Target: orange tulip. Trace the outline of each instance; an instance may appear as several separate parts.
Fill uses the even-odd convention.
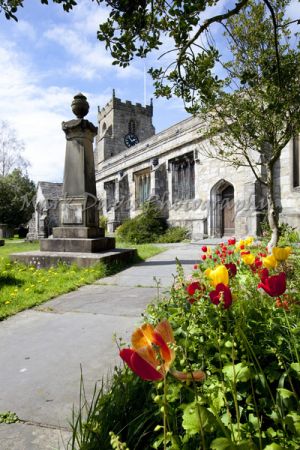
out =
[[[162,320],[155,328],[150,324],[144,324],[132,334],[132,348],[122,349],[120,353],[121,358],[125,361],[131,370],[144,380],[151,381],[158,381],[164,379],[168,372],[175,358],[175,350],[169,346],[175,345],[172,327],[167,320]],[[204,372],[200,370],[190,373],[185,373],[174,370],[171,371],[173,376],[181,380],[189,380],[202,381],[206,378]]]

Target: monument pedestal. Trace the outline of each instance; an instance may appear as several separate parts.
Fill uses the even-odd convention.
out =
[[[61,252],[69,252],[90,253],[94,253],[106,251],[110,250],[115,248],[115,239],[110,237],[102,237],[98,238],[75,238],[56,238],[40,239],[40,251]]]

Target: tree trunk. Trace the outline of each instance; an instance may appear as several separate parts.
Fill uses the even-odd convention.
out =
[[[274,184],[273,165],[268,164],[266,170],[267,168],[267,194],[268,216],[268,222],[271,232],[271,237],[268,243],[267,248],[269,253],[272,253],[272,248],[276,246],[278,243],[280,235],[279,222],[279,213],[275,203],[274,190]]]

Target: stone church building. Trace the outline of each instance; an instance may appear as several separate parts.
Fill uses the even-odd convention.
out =
[[[126,219],[140,213],[142,205],[148,198],[154,198],[171,226],[179,225],[188,228],[193,239],[211,237],[256,235],[260,233],[260,225],[266,213],[266,202],[260,185],[249,168],[242,167],[237,169],[226,165],[222,162],[206,157],[201,150],[210,143],[204,141],[200,133],[203,127],[198,118],[192,117],[180,122],[161,132],[156,134],[152,123],[153,105],[144,106],[127,101],[123,102],[113,94],[112,98],[104,108],[98,110],[98,131],[95,154],[97,193],[102,209],[101,213],[108,218],[108,230],[113,231]],[[276,176],[280,178],[276,196],[282,222],[286,222],[300,230],[300,172],[299,139],[295,139],[284,150],[276,169]]]

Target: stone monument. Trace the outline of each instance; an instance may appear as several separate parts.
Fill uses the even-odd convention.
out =
[[[73,252],[98,252],[115,248],[115,238],[104,237],[104,230],[98,226],[98,202],[96,194],[95,169],[94,164],[93,141],[98,129],[90,122],[84,118],[89,110],[89,105],[85,96],[80,93],[75,96],[71,106],[73,112],[78,118],[62,123],[62,128],[66,136],[66,147],[63,188],[63,195],[60,200],[59,227],[53,228],[53,239],[40,239],[40,251]]]
[[[89,105],[85,96],[80,93],[73,98],[72,109],[77,118],[63,123],[62,128],[66,136],[66,149],[63,188],[62,196],[59,201],[59,226],[53,229],[53,237],[40,240],[40,251],[12,254],[10,259],[39,267],[48,267],[63,262],[70,264],[75,263],[79,266],[86,267],[101,261],[117,261],[124,260],[129,261],[137,252],[133,249],[115,249],[115,239],[111,237],[105,237],[103,229],[98,226],[98,200],[96,194],[95,172],[93,148],[93,141],[98,129],[90,122],[84,118],[89,110]]]

